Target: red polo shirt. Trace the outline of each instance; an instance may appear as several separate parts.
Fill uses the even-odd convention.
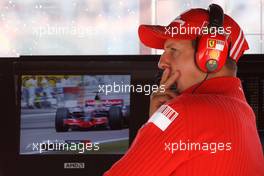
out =
[[[240,80],[234,77],[220,77],[207,80],[192,93],[198,85],[194,85],[166,104],[160,107],[150,118],[147,123],[142,126],[137,135],[130,148],[122,158],[112,166],[110,170],[105,173],[104,176],[207,176],[264,176],[264,162],[263,153],[256,127],[255,116],[253,111],[246,101],[242,88]]]

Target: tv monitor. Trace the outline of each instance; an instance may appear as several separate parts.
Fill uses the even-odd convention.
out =
[[[128,148],[129,142],[129,127],[128,127],[130,107],[130,92],[129,88],[131,79],[131,75],[71,75],[67,74],[61,75],[29,75],[22,75],[18,78],[21,80],[20,109],[20,155],[47,154],[124,154]],[[122,87],[127,87],[127,89],[120,90]]]
[[[23,56],[12,62],[12,69],[15,97],[14,107],[15,119],[11,122],[14,130],[10,132],[14,147],[10,152],[15,153],[11,158],[9,154],[4,154],[5,161],[10,162],[17,161],[4,169],[5,173],[16,175],[18,173],[30,175],[34,173],[38,173],[38,175],[47,175],[51,169],[53,174],[62,175],[74,173],[78,175],[101,175],[123,156],[131,144],[138,130],[148,118],[148,112],[149,96],[151,92],[150,86],[155,85],[155,75],[158,70],[157,66],[158,58],[150,56],[33,56]],[[14,170],[10,169],[13,166]]]

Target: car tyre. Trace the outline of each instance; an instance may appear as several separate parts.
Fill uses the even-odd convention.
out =
[[[111,130],[119,130],[123,128],[123,122],[124,124],[123,120],[121,107],[115,106],[111,107],[109,110],[109,114],[108,118],[109,122],[109,126]]]
[[[64,132],[68,131],[68,127],[64,125],[64,119],[65,119],[69,118],[69,114],[70,114],[69,110],[66,108],[58,108],[56,112],[55,121],[55,126],[56,132]]]

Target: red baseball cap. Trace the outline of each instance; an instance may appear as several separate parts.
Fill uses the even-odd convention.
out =
[[[164,44],[167,39],[190,40],[194,40],[206,32],[205,30],[209,23],[209,16],[208,10],[197,8],[195,9],[191,9],[183,13],[174,20],[167,26],[153,25],[140,25],[138,29],[139,38],[143,44],[149,47],[159,49],[164,49]],[[237,62],[240,57],[244,52],[245,50],[249,49],[248,44],[246,40],[243,32],[239,25],[229,16],[225,14],[224,17],[224,21],[222,29],[223,29],[229,43],[230,51],[230,57]]]

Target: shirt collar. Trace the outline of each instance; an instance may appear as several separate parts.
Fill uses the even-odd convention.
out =
[[[216,77],[204,81],[203,83],[199,83],[192,86],[183,91],[181,94],[192,94],[193,90],[194,92],[194,94],[219,94],[231,96],[234,96],[238,98],[245,99],[244,93],[242,87],[240,79],[236,77]]]

